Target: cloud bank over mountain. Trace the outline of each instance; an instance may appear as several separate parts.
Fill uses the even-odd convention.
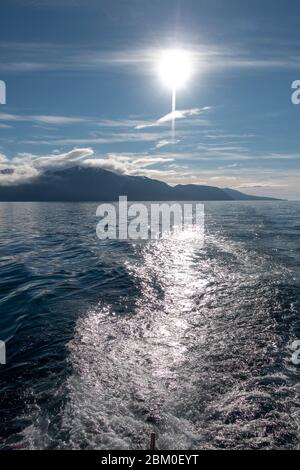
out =
[[[78,148],[65,153],[55,153],[43,156],[38,156],[31,154],[20,154],[10,160],[4,155],[0,153],[0,201],[92,201],[97,200],[116,201],[120,195],[126,195],[131,200],[204,200],[253,200],[258,198],[245,195],[236,191],[232,192],[212,186],[191,184],[171,186],[164,182],[148,178],[144,176],[139,176],[143,171],[147,173],[147,168],[163,160],[170,162],[170,158],[145,155],[138,158],[134,155],[120,156],[109,155],[105,158],[97,157],[91,148]]]
[[[138,175],[147,172],[147,168],[156,164],[172,162],[173,158],[165,156],[143,154],[139,155],[133,154],[108,154],[104,156],[97,156],[92,148],[75,148],[68,152],[60,153],[56,152],[42,156],[26,153],[22,153],[10,159],[4,155],[0,153],[0,186],[19,184],[29,182],[41,175],[45,172],[51,170],[60,170],[70,168],[75,166],[84,167],[96,167],[110,170],[119,174],[123,174]]]

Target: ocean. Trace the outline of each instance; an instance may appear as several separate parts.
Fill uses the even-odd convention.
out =
[[[187,240],[171,235],[159,240],[141,241],[99,240],[96,236],[96,203],[0,203],[0,337],[7,345],[7,365],[0,365],[0,449],[147,449],[151,432],[156,432],[158,449],[299,449],[300,402],[299,366],[292,361],[292,343],[300,338],[300,202],[269,202],[235,202],[205,203],[205,246],[199,246],[198,238]]]

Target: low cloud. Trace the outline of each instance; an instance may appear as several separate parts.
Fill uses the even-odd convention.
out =
[[[94,153],[92,149],[86,148],[88,149],[73,149],[71,152],[59,154],[54,154],[43,156],[39,156],[28,153],[19,154],[9,160],[5,155],[0,155],[0,184],[5,185],[16,184],[24,182],[29,182],[40,175],[44,171],[54,169],[66,168],[77,164],[81,164],[84,160],[90,157]]]
[[[10,159],[3,154],[0,154],[0,185],[10,185],[28,182],[47,171],[51,171],[60,170],[77,166],[87,167],[91,166],[106,169],[120,174],[137,175],[147,174],[147,167],[158,165],[163,165],[174,160],[171,156],[143,154],[117,154],[109,153],[101,156],[95,155],[94,150],[89,148],[75,148],[69,152],[61,153],[54,152],[43,156],[26,153],[21,153]]]
[[[7,157],[5,155],[1,154],[0,155],[0,165],[3,164],[7,163],[8,161]]]

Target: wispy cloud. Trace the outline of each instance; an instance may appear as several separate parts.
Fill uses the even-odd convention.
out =
[[[158,141],[155,147],[157,149],[159,149],[170,145],[174,145],[179,143],[181,141],[177,140],[162,140]]]
[[[0,66],[0,71],[18,72],[35,72],[53,70],[81,70],[117,67],[128,71],[134,65],[134,72],[152,73],[160,56],[160,49],[143,48],[139,49],[132,48],[117,50],[108,49],[99,51],[95,48],[88,49],[84,47],[74,49],[73,45],[53,43],[27,43],[3,42],[0,46],[2,58]],[[223,46],[198,42],[198,44],[190,43],[180,45],[190,51],[195,68],[204,73],[209,70],[224,69],[275,69],[300,70],[300,56],[290,52],[279,43],[277,48],[272,45],[259,52],[252,52],[246,45],[238,47],[234,44]]]
[[[35,140],[27,140],[23,142],[24,144],[37,145],[47,145],[68,146],[74,145],[78,146],[85,145],[102,145],[122,143],[154,142],[163,137],[164,137],[164,133],[140,133],[129,132],[125,133],[117,133],[109,135],[93,138],[86,137],[86,138],[57,138],[46,140],[37,139]],[[167,137],[168,133],[165,133],[165,137]]]
[[[55,125],[61,125],[76,124],[80,123],[89,122],[89,119],[81,117],[66,116],[46,115],[23,115],[4,113],[0,113],[0,121],[13,122],[29,122],[46,124]]]
[[[184,119],[191,117],[198,116],[211,109],[211,107],[206,107],[202,108],[195,108],[183,110],[177,110],[166,115],[155,121],[155,122],[139,124],[136,127],[136,129],[143,129],[149,127],[155,127],[168,124],[169,123],[173,121],[173,120]]]

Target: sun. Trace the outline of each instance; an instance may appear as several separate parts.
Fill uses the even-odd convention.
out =
[[[167,50],[162,53],[158,65],[158,72],[160,77],[164,84],[173,90],[176,90],[183,87],[188,81],[191,75],[192,71],[192,64],[191,55],[189,52],[179,49],[173,49],[171,50]]]
[[[175,131],[176,111],[177,91],[186,85],[190,78],[192,73],[192,64],[193,66],[192,55],[188,51],[181,49],[170,49],[162,52],[158,62],[158,73],[163,83],[171,90],[172,98],[172,109],[170,114],[172,125],[172,140],[175,144]]]

